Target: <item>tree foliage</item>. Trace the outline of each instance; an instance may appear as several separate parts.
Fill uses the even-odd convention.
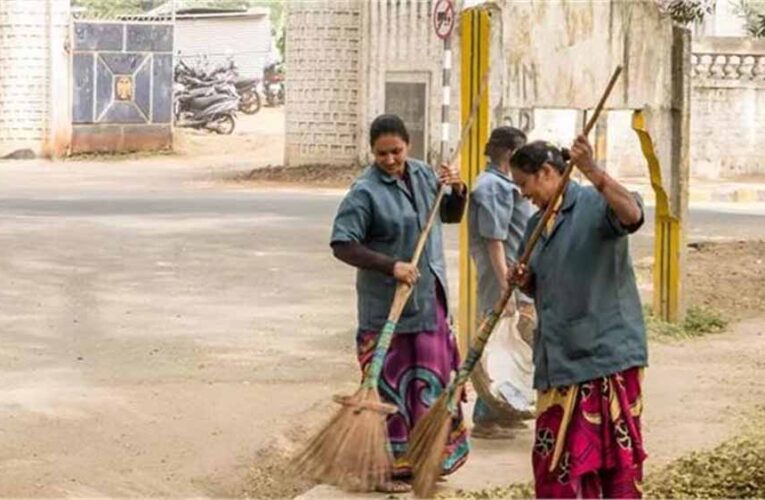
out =
[[[657,2],[661,10],[672,18],[678,24],[685,26],[701,23],[707,15],[712,14],[714,10],[714,0],[658,0]]]
[[[760,38],[765,38],[765,1],[761,0],[737,0],[734,4],[734,11],[744,19],[744,26],[749,36]]]
[[[84,8],[84,10],[89,16],[100,17],[116,16],[130,14],[141,13],[146,2],[143,0],[72,0],[72,6]]]

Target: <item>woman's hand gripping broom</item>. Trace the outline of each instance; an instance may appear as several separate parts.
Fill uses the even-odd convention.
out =
[[[389,446],[386,422],[387,415],[397,412],[396,406],[381,401],[378,391],[378,381],[396,326],[404,307],[412,292],[412,286],[401,282],[397,286],[388,318],[378,338],[374,353],[359,390],[351,396],[335,396],[334,400],[343,405],[326,426],[320,430],[301,453],[297,455],[292,464],[296,472],[345,489],[357,491],[369,491],[389,481],[393,462]],[[426,225],[419,237],[411,263],[417,266],[448,186],[442,185],[430,210]],[[489,71],[483,77],[479,96],[462,131],[460,139],[448,164],[452,165],[456,160],[462,144],[475,121],[481,99],[488,87]]]
[[[513,293],[515,286],[510,286],[504,293],[491,312],[483,319],[477,336],[474,340],[452,383],[446,388],[428,412],[413,428],[408,457],[413,466],[414,476],[413,486],[416,496],[429,497],[433,495],[436,483],[441,471],[445,448],[452,419],[455,414],[465,386],[474,367],[481,357],[486,344]],[[531,236],[518,265],[527,265],[535,245],[552,214],[557,201],[564,191],[574,166],[569,161],[556,192]],[[606,89],[585,128],[584,135],[588,135],[596,122],[622,70],[619,65],[612,76]]]

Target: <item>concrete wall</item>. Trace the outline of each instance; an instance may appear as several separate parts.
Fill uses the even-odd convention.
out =
[[[739,37],[712,37],[695,39],[691,61],[692,73],[690,155],[691,159],[690,172],[694,178],[722,179],[740,176],[765,176],[765,67],[765,41]],[[608,168],[614,176],[640,176],[646,173],[644,161],[635,135],[631,128],[631,114],[626,112],[610,112],[607,117]],[[564,120],[558,115],[557,122]],[[653,137],[658,133],[651,130]]]
[[[66,45],[69,26],[70,0],[1,0],[0,5],[0,157],[25,149],[31,150],[35,155],[60,156],[68,150],[71,125],[69,109],[70,97],[70,65]]]
[[[535,108],[535,126],[530,135],[538,138],[543,130],[543,137],[569,145],[572,130],[581,129],[581,115],[552,115],[539,108],[558,109],[563,108],[586,110],[595,106],[616,65],[622,64],[624,71],[607,104],[610,109],[651,108],[651,126],[664,141],[657,141],[657,150],[665,173],[664,178],[669,180],[672,151],[671,140],[672,74],[671,48],[673,44],[672,22],[661,16],[654,3],[642,1],[624,2],[511,1],[505,0],[503,6],[505,59],[508,67],[504,88],[504,106],[509,109]],[[622,158],[609,156],[609,163],[620,163]]]
[[[645,109],[663,171],[663,179],[669,192],[673,178],[679,183],[682,167],[678,160],[683,148],[681,143],[673,138],[679,132],[682,102],[677,98],[683,94],[676,86],[684,81],[674,77],[673,72],[684,56],[673,53],[676,33],[669,18],[662,16],[655,3],[648,1],[612,2],[594,1],[571,2],[562,0],[526,1],[502,0],[501,4],[504,24],[504,58],[507,69],[503,85],[503,104],[506,115],[530,113],[532,125],[529,135],[569,146],[576,131],[584,125],[584,112],[595,106],[615,67],[621,64],[625,70],[606,104],[614,116],[601,124],[597,140],[603,142],[602,159],[608,170],[617,175],[628,173],[643,175],[647,172],[635,134],[630,130],[631,110]]]
[[[444,60],[444,43],[434,32],[432,14],[436,0],[373,0],[366,3],[365,32],[370,44],[366,48],[362,73],[365,77],[363,95],[366,106],[362,111],[362,130],[366,131],[376,115],[386,112],[386,99],[389,103],[394,96],[386,96],[386,82],[425,83],[426,89],[425,116],[421,123],[406,123],[409,128],[425,128],[425,159],[431,162],[437,161],[440,154],[442,94],[442,76]],[[455,24],[452,48],[452,61],[450,107],[450,124],[459,123],[460,82],[459,61],[459,22]],[[360,147],[360,160],[368,160],[367,154],[369,147],[364,136]],[[458,138],[459,130],[451,126],[450,142],[454,143]]]
[[[723,178],[750,174],[765,175],[765,40],[720,37],[699,39],[695,42],[693,48],[693,93],[691,123],[692,131],[692,173],[696,176],[710,178]]]

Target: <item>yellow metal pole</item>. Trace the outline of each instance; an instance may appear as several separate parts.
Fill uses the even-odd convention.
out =
[[[680,220],[672,214],[668,197],[662,183],[660,164],[654,148],[652,140],[645,126],[645,118],[642,111],[633,112],[632,128],[638,136],[643,154],[648,164],[651,182],[656,198],[653,282],[653,314],[665,321],[675,323],[680,320],[679,301],[681,286],[680,274],[681,228]]]
[[[482,79],[489,66],[490,21],[488,12],[482,8],[466,9],[461,15],[461,122],[466,123],[477,99],[481,98],[475,123],[461,149],[461,174],[471,191],[475,180],[482,170],[484,165],[483,149],[489,134],[489,92],[480,93]],[[459,303],[459,322],[458,327],[460,352],[467,352],[469,343],[476,329],[477,317],[477,289],[476,271],[469,254],[468,221],[465,217],[460,228],[459,268],[460,272]]]

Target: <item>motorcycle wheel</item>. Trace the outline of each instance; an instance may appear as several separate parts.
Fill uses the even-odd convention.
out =
[[[213,124],[215,132],[221,135],[230,135],[234,132],[235,128],[235,121],[233,116],[226,114],[228,115],[222,115],[217,118]]]
[[[241,94],[241,100],[239,109],[244,113],[249,115],[253,115],[259,111],[261,107],[261,102],[260,97],[256,92],[248,91]]]

